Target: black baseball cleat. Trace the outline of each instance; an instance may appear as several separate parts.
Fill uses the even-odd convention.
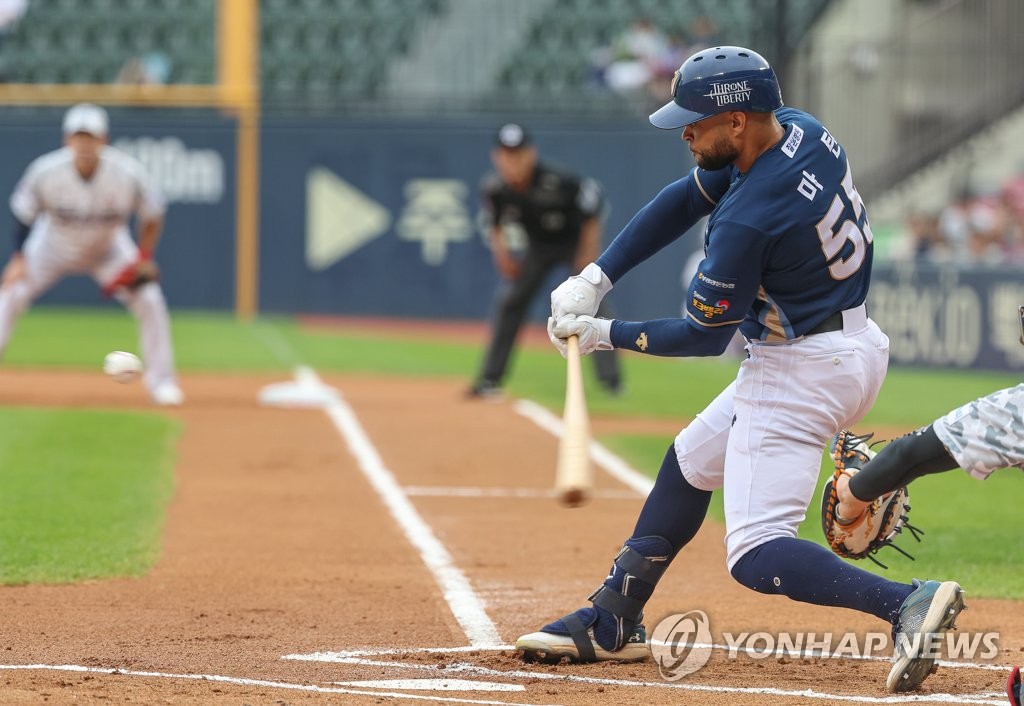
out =
[[[477,399],[498,401],[504,396],[500,386],[492,381],[484,379],[476,381],[466,392],[466,397],[470,399]]]
[[[625,393],[624,386],[620,380],[601,380],[600,383],[606,392],[608,394],[613,397],[620,397]]]

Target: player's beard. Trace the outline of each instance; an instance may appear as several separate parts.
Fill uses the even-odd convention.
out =
[[[715,171],[723,168],[734,162],[740,156],[739,149],[723,136],[715,140],[709,149],[701,152],[694,152],[695,161],[700,168],[709,171]]]

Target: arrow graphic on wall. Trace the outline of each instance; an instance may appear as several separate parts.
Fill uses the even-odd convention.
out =
[[[364,245],[387,232],[391,224],[391,216],[387,209],[326,168],[316,167],[307,174],[306,185],[306,263],[312,270],[319,271],[326,269]]]

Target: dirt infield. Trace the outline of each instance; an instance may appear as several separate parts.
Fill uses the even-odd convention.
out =
[[[706,668],[673,683],[661,678],[657,664],[526,665],[507,648],[517,636],[579,606],[601,579],[639,511],[641,496],[607,474],[599,473],[597,498],[581,509],[562,510],[548,494],[557,439],[521,413],[513,400],[487,404],[462,399],[460,382],[341,377],[325,379],[343,396],[327,410],[267,408],[256,403],[260,388],[281,378],[250,376],[186,377],[187,406],[166,412],[184,422],[176,475],[176,494],[168,513],[162,559],[145,578],[89,582],[77,585],[0,587],[4,613],[0,635],[0,704],[72,703],[255,704],[501,703],[506,704],[737,704],[896,703],[882,690],[888,662],[827,659],[728,657],[717,650]],[[721,527],[709,523],[669,570],[648,608],[649,628],[665,615],[699,609],[710,615],[713,633],[882,631],[887,627],[854,612],[813,607],[752,593],[733,582],[725,570]],[[116,386],[96,374],[0,370],[0,402],[7,405],[149,408],[138,386]],[[987,664],[941,668],[915,696],[936,695],[929,702],[998,704],[1006,670]],[[998,666],[1024,661],[1024,615],[1019,604],[968,598],[970,608],[960,619],[961,631],[1002,633]],[[594,421],[600,431],[641,427],[635,419]]]

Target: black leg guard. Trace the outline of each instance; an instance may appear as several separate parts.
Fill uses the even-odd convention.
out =
[[[605,581],[589,598],[597,610],[598,618],[594,631],[598,643],[610,650],[620,649],[637,626],[642,627],[644,608],[674,554],[671,544],[663,537],[641,537],[629,539],[615,559],[611,570]]]

